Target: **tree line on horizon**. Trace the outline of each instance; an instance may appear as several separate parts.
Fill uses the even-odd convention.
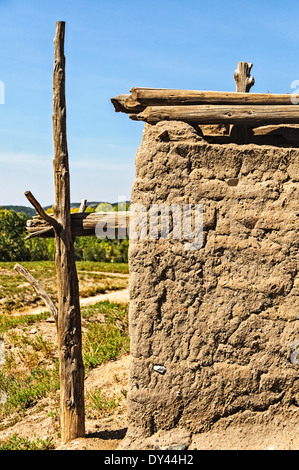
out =
[[[4,209],[0,206],[0,261],[47,261],[55,259],[55,242],[54,238],[45,239],[35,238],[25,240],[27,233],[26,229],[26,223],[28,219],[24,213],[13,210]],[[96,237],[81,237],[75,239],[74,247],[76,260],[81,261],[115,262],[126,263],[128,260],[128,249],[129,241],[127,238],[122,240],[113,240],[105,239],[101,240]],[[102,206],[102,209],[87,207],[86,212],[104,211],[118,210],[118,206]],[[122,210],[128,210],[128,203],[123,203]],[[78,212],[78,208],[70,210],[73,212]],[[52,209],[48,209],[49,214]]]

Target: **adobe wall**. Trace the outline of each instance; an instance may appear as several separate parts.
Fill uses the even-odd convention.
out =
[[[209,429],[220,419],[227,419],[251,410],[252,414],[266,411],[284,414],[286,420],[288,411],[299,408],[299,377],[298,362],[290,360],[292,343],[299,339],[299,255],[299,149],[251,144],[245,145],[208,143],[192,126],[182,122],[161,122],[155,125],[145,125],[142,141],[136,155],[136,174],[130,202],[143,204],[148,210],[151,204],[203,204],[204,240],[202,248],[187,252],[181,239],[130,240],[130,309],[131,365],[128,403],[129,429],[124,448],[143,448],[151,435],[167,431],[166,436],[178,436],[163,443],[167,446],[186,439],[190,448],[196,448],[194,436]],[[153,368],[156,364],[165,367],[165,373],[161,374]],[[153,448],[153,441],[147,448]]]

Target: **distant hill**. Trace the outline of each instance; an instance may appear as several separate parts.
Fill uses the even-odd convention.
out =
[[[13,211],[24,213],[28,219],[36,215],[36,210],[31,207],[15,205],[1,205],[0,203],[0,207],[4,209],[11,210],[15,210]],[[96,209],[97,208],[99,204],[106,203],[106,201],[87,201],[87,206],[91,207]],[[74,202],[75,203],[71,203],[71,208],[74,209],[80,207],[80,203]],[[44,207],[43,208],[45,211],[52,207],[52,204]],[[109,203],[114,207],[119,203],[117,202],[113,203]],[[131,201],[125,201],[128,205]]]
[[[87,206],[93,208],[97,208],[99,204],[110,204],[114,207],[118,205],[118,202],[110,203],[106,201],[87,201]],[[71,209],[79,208],[81,203],[79,202],[75,202],[71,203]],[[53,205],[49,205],[42,208],[45,210],[45,211],[53,207],[51,206]],[[130,201],[123,201],[127,203],[125,204],[130,204]]]
[[[30,207],[14,205],[0,205],[3,209],[12,210],[13,210],[16,212],[20,212],[25,214],[27,218],[30,218],[37,214],[36,213],[35,209],[34,209]]]

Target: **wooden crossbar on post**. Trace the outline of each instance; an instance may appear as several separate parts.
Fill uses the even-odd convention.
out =
[[[102,227],[105,231],[105,227],[114,228],[116,237],[118,236],[118,232],[124,233],[129,230],[130,215],[130,211],[116,212],[112,212],[104,212],[86,213],[80,212],[71,214],[71,231],[73,237],[91,236],[95,236],[97,227]],[[29,233],[27,239],[38,237],[41,238],[54,238],[54,231],[50,224],[49,224],[40,217],[36,217],[27,221],[27,230]]]

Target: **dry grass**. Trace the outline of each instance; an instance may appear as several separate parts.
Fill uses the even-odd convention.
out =
[[[56,331],[54,323],[49,322],[50,312],[32,315],[28,314],[31,308],[40,305],[44,306],[42,301],[32,288],[13,269],[15,263],[0,263],[0,336],[5,348],[5,360],[0,369],[0,430],[5,434],[10,427],[17,424],[22,430],[22,421],[28,414],[29,410],[36,408],[44,400],[52,400],[53,417],[57,413],[59,398],[59,375]],[[120,304],[104,301],[91,306],[81,308],[83,332],[83,358],[86,372],[95,371],[104,364],[128,354],[129,349],[128,326],[128,304]],[[104,263],[78,262],[78,273],[81,297],[87,297],[113,290],[125,289],[128,285],[127,265],[121,265]],[[107,394],[97,387],[86,393],[87,416],[94,421],[122,408],[125,400],[126,390],[122,390],[117,394]],[[46,290],[53,300],[57,302],[56,271],[54,262],[30,262],[22,263]],[[23,436],[11,435],[10,439],[0,442],[0,449],[24,449],[49,448],[51,441],[30,441]]]
[[[0,369],[0,432],[22,420],[31,408],[35,407],[45,399],[53,400],[53,408],[58,409],[59,372],[55,325],[47,321],[47,314],[31,316],[2,317],[0,324],[1,328],[0,337],[4,338],[5,354],[5,360]],[[119,304],[105,301],[81,309],[83,327],[83,358],[86,374],[111,361],[115,362],[119,358],[128,355],[129,349],[128,326],[128,304]],[[117,394],[107,395],[97,385],[86,393],[86,402],[87,414],[91,419],[95,420],[112,412],[120,406],[126,397],[126,389],[121,389]]]
[[[114,290],[127,289],[128,281],[127,277],[117,277],[117,273],[124,274],[128,274],[128,266],[125,264],[107,263],[87,262],[77,262],[80,296],[83,298],[89,297]],[[40,297],[23,277],[16,273],[13,268],[16,263],[6,262],[0,263],[0,314],[6,314],[18,312],[22,312],[31,308],[44,305]],[[45,261],[41,262],[25,262],[21,264],[30,272],[45,289],[53,301],[57,304],[57,287],[55,263],[50,261]],[[111,277],[101,272],[114,273]]]

